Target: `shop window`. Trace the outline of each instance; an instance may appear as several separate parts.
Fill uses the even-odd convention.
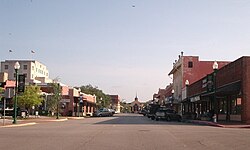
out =
[[[193,68],[193,63],[194,62],[190,61],[188,63],[188,68]]]
[[[236,98],[238,99],[234,99],[230,102],[232,102],[231,105],[231,111],[232,109],[231,114],[233,114],[237,115],[241,114],[242,107],[241,102],[241,98]]]
[[[219,103],[219,114],[226,114],[227,112],[227,101],[225,100],[221,100]]]

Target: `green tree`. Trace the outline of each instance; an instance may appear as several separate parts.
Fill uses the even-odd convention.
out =
[[[43,98],[41,96],[41,92],[39,87],[37,86],[26,86],[24,93],[20,94],[18,97],[18,106],[22,108],[26,108],[30,109],[31,107],[36,105],[40,105],[43,100]]]
[[[49,85],[52,89],[53,94],[47,104],[47,107],[50,112],[56,112],[57,114],[57,120],[59,117],[59,105],[61,98],[61,87],[59,83],[56,82],[58,81],[55,81]]]
[[[121,107],[121,112],[126,113],[130,113],[131,112],[131,108],[130,104],[125,102],[126,101],[123,101],[120,103]]]
[[[0,87],[0,103],[2,99],[2,94],[4,94],[4,88]]]
[[[90,83],[89,85],[83,86],[80,87],[81,91],[82,92],[86,94],[88,94],[95,95],[96,97],[97,102],[96,100],[96,102],[98,107],[100,108],[104,107],[108,107],[110,104],[110,100],[111,102],[110,96],[106,94],[96,86],[94,88]]]

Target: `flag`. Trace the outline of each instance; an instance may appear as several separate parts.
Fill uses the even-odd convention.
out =
[[[35,51],[31,50],[31,53],[35,53]]]
[[[9,52],[14,52],[11,50],[9,50]]]

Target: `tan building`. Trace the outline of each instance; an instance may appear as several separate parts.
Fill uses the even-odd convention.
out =
[[[19,62],[20,66],[20,69],[18,70],[18,74],[24,74],[26,77],[26,83],[32,83],[30,84],[37,83],[50,83],[51,81],[51,79],[49,79],[49,72],[46,66],[43,64],[37,61],[33,60],[6,60],[1,62],[1,72],[9,73],[8,74],[8,79],[11,80],[15,80],[15,71],[14,66],[16,62]]]

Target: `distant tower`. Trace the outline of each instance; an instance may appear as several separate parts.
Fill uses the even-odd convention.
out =
[[[136,94],[135,101],[138,101],[137,91]]]
[[[138,113],[142,108],[141,109],[141,104],[138,99],[137,93],[136,91],[136,96],[134,101],[130,104],[131,110],[131,112],[136,113]]]

